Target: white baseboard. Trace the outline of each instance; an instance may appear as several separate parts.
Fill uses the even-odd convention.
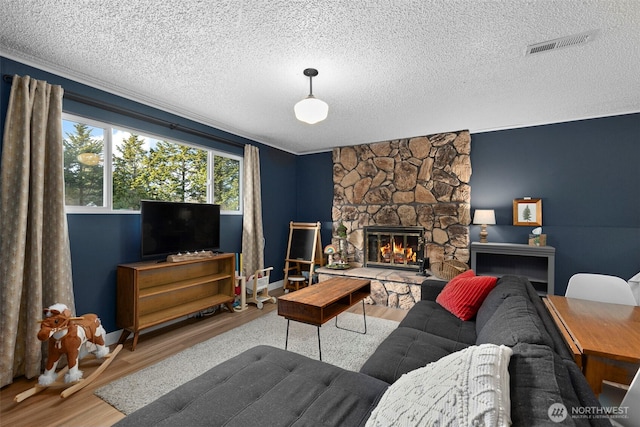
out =
[[[105,339],[105,343],[108,347],[117,343],[122,332],[122,330],[116,330],[118,331],[111,332],[106,334]]]
[[[278,280],[280,281],[276,281],[269,284],[268,288],[270,291],[273,290],[280,288],[283,288],[284,284],[284,281],[282,280]]]
[[[194,315],[183,316],[166,322],[140,331],[140,335],[156,330],[187,319]],[[117,343],[121,335],[123,330],[121,329],[116,331],[111,332],[106,334],[105,341],[106,345],[112,345]],[[128,338],[133,338],[131,334]]]
[[[194,315],[190,315],[186,316],[181,317],[144,330],[140,331],[140,335],[165,327],[170,325],[187,319]],[[105,343],[109,346],[117,343],[121,335],[123,330],[122,329],[107,333],[105,337]],[[276,281],[269,284],[268,289],[271,291],[283,287],[283,280]]]

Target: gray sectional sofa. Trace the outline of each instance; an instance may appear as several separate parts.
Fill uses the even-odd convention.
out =
[[[533,287],[524,277],[508,276],[500,279],[487,296],[473,319],[462,321],[434,301],[446,283],[427,279],[422,286],[422,300],[415,305],[400,324],[381,344],[358,372],[349,371],[284,350],[266,346],[257,346],[219,365],[121,420],[118,426],[335,426],[364,426],[385,393],[405,374],[409,376],[431,362],[436,362],[483,344],[507,345],[511,354],[508,364],[510,416],[514,426],[578,425],[585,426],[610,426],[608,419],[571,417],[572,408],[600,406],[565,345],[561,336]],[[561,403],[567,411],[562,420],[550,418],[550,407]]]

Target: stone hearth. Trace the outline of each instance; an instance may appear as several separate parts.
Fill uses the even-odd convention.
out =
[[[415,303],[421,299],[421,284],[428,276],[417,274],[416,272],[366,267],[352,268],[345,270],[335,270],[323,267],[317,269],[319,282],[321,282],[337,276],[367,279],[371,280],[371,296],[365,299],[365,303],[375,305],[379,305],[408,310],[415,305]]]

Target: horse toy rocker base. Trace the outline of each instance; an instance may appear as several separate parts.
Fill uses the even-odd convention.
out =
[[[106,333],[96,314],[86,314],[80,317],[72,317],[71,312],[66,305],[57,303],[44,310],[44,318],[41,322],[41,327],[37,336],[40,341],[48,341],[48,356],[44,373],[40,375],[37,386],[16,396],[13,401],[19,402],[51,386],[67,386],[74,384],[61,393],[61,397],[67,397],[90,383],[109,365],[123,345],[118,345],[111,354],[104,340]],[[82,381],[83,373],[79,368],[79,362],[84,352],[92,353],[95,359],[106,359],[90,376]],[[56,374],[56,368],[63,353],[67,358],[67,366]],[[60,381],[64,377],[64,382]]]

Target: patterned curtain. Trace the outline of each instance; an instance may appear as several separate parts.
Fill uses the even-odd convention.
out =
[[[43,308],[58,302],[65,304],[75,313],[72,283],[70,249],[65,210],[63,167],[62,120],[62,104],[63,88],[27,77],[14,76],[5,123],[0,169],[0,313],[0,387],[10,384],[16,376],[23,375],[30,379],[41,372],[42,346],[37,336]]]
[[[244,184],[243,193],[243,231],[242,235],[243,269],[245,274],[250,275],[257,270],[264,268],[264,240],[262,216],[260,166],[259,151],[257,147],[250,145],[245,145],[244,156],[244,171],[243,180]]]

